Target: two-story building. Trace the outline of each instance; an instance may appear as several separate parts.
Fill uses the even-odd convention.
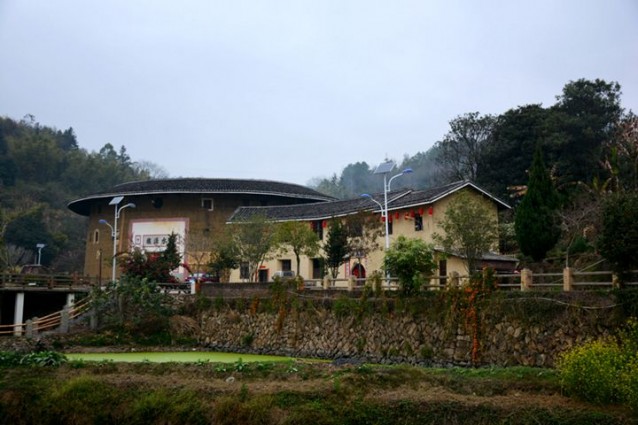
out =
[[[435,246],[434,233],[443,234],[438,223],[444,216],[450,202],[462,192],[466,192],[484,204],[494,220],[498,222],[498,211],[510,208],[506,203],[491,195],[470,181],[460,181],[450,184],[425,190],[398,189],[387,194],[388,225],[387,230],[390,245],[399,236],[421,239]],[[342,219],[363,212],[373,213],[383,225],[380,239],[385,239],[385,223],[384,214],[385,204],[384,193],[365,197],[343,200],[334,200],[320,203],[258,207],[239,207],[229,219],[228,223],[237,223],[246,222],[256,215],[263,216],[274,222],[298,221],[306,223],[315,231],[321,242],[325,243],[331,220]],[[376,245],[380,248],[362,257],[353,255],[346,258],[339,272],[339,278],[346,278],[353,275],[359,278],[365,277],[369,272],[382,270],[382,266],[385,241],[381,240]],[[296,261],[292,252],[287,252],[265,262],[260,266],[258,280],[264,281],[277,272],[294,270]],[[445,276],[452,272],[456,272],[463,276],[468,275],[465,260],[455,253],[443,252],[439,247],[437,276]],[[498,270],[511,270],[515,267],[517,260],[511,257],[500,255],[495,245],[494,251],[483,254],[481,266],[489,266]],[[302,256],[298,273],[305,278],[321,279],[326,271],[321,268],[322,259],[320,254],[313,258]],[[238,281],[247,276],[241,274],[241,270],[235,270],[231,276],[231,280]]]

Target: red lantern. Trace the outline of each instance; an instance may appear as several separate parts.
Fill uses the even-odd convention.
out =
[[[431,205],[428,209],[428,213],[430,217],[431,216],[433,215],[433,208]]]
[[[424,212],[424,209],[423,208],[419,208],[419,215],[422,216],[423,216]]]
[[[398,219],[400,218],[400,214],[401,213],[397,212],[395,214],[395,219],[399,220]]]
[[[322,227],[325,228],[327,227],[327,221],[323,220],[322,223]]]

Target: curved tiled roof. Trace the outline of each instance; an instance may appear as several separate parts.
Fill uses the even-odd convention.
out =
[[[97,200],[119,196],[134,196],[154,194],[174,194],[178,193],[203,194],[244,194],[278,196],[306,201],[329,201],[335,199],[307,187],[295,184],[264,180],[242,179],[179,178],[177,179],[161,179],[123,183],[105,191],[72,201],[68,204],[68,208],[74,212],[83,215],[89,215],[90,204]]]
[[[380,212],[380,206],[368,198],[356,198],[345,200],[333,200],[328,202],[278,206],[252,207],[239,207],[228,220],[228,222],[240,222],[249,220],[254,216],[259,215],[273,221],[292,221],[299,220],[306,221],[327,219],[354,214],[360,211],[371,211]],[[493,200],[497,205],[499,209],[506,209],[510,208],[506,203],[490,194],[470,181],[458,181],[447,185],[421,190],[401,189],[388,192],[388,210],[391,211],[425,205],[432,204],[440,199],[464,188],[470,187]],[[371,197],[381,205],[384,201],[384,193],[378,193]]]

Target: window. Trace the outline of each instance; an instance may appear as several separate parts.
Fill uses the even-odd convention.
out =
[[[95,244],[99,243],[99,231],[97,228],[94,232],[93,237],[93,243]]]
[[[247,262],[241,262],[240,265],[240,278],[243,279],[249,279],[250,272],[249,271],[249,263]]]
[[[281,271],[291,271],[292,269],[291,264],[291,260],[287,259],[285,260],[280,260],[281,266]]]
[[[312,268],[313,266],[312,277],[314,279],[322,279],[324,275],[323,270],[323,259],[319,258],[315,258],[313,259],[312,260]]]
[[[204,198],[201,200],[201,204],[202,208],[207,209],[205,210],[212,211],[213,209],[213,199],[209,198]]]
[[[423,229],[423,219],[421,215],[419,214],[415,214],[414,221],[414,230],[417,231],[422,231]]]
[[[323,221],[321,220],[317,220],[312,222],[311,221],[311,225],[312,229],[315,233],[320,241],[323,240]]]
[[[388,235],[392,235],[393,233],[393,221],[389,221],[388,224]]]
[[[445,286],[447,283],[447,277],[446,279],[447,273],[447,264],[446,260],[440,260],[439,262],[438,269],[439,269],[438,273],[440,277],[439,281],[440,285]]]

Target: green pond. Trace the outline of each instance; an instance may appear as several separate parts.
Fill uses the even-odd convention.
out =
[[[195,351],[191,352],[135,352],[113,353],[64,353],[69,360],[96,361],[133,362],[201,362],[228,363],[233,363],[237,362],[241,359],[242,362],[282,362],[295,360],[295,358],[280,356],[274,356],[249,354],[214,352],[204,352]]]

